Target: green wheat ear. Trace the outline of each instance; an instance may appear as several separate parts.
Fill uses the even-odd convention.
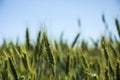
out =
[[[72,44],[72,49],[75,45],[75,44],[77,41],[80,35],[80,33],[78,33],[74,40]]]
[[[65,70],[67,77],[69,74],[69,67],[70,61],[70,57],[71,56],[67,55],[66,67],[66,70]]]
[[[28,59],[26,53],[23,52],[22,61],[24,65],[25,69],[30,70],[29,67]]]
[[[113,52],[113,54],[117,60],[117,52],[113,46],[114,45],[110,44],[110,47]]]
[[[30,47],[30,38],[29,33],[29,29],[27,27],[26,32],[26,49],[28,49],[29,51]]]
[[[47,55],[47,57],[50,63],[52,68],[52,72],[54,77],[54,80],[58,79],[56,77],[56,69],[54,57],[51,49],[50,46],[46,33],[44,31],[43,36],[43,37],[45,44]]]
[[[110,75],[109,77],[109,72],[108,68],[105,68],[105,80],[111,80],[109,79]]]
[[[38,61],[39,56],[40,57],[41,53],[40,49],[41,51],[41,44],[42,46],[41,42],[40,38],[41,40],[41,31],[39,31],[36,42],[37,42],[35,46],[35,61]]]
[[[52,71],[54,76],[55,76],[55,66],[54,57],[52,53],[52,51],[50,47],[50,46],[46,33],[45,34],[44,32],[43,37],[45,44],[47,55],[47,57],[52,67]]]
[[[108,27],[104,14],[102,16],[102,20],[105,26],[106,32],[108,29]]]
[[[108,66],[109,58],[109,57],[106,45],[105,40],[105,39],[106,38],[102,37],[101,43],[104,54],[106,61],[107,66]]]
[[[50,45],[48,41],[47,35],[44,33],[44,37],[45,45],[47,53],[48,60],[49,60],[52,66],[54,66],[54,60],[52,52],[50,48]]]
[[[9,56],[8,60],[9,59],[10,66],[13,76],[15,80],[18,80],[18,75],[14,65],[12,60]]]
[[[36,46],[38,47],[40,44],[41,32],[40,30],[37,37],[37,42]]]
[[[120,60],[117,60],[116,65],[116,80],[120,80]]]
[[[115,22],[118,33],[118,34],[120,38],[120,25],[118,19],[116,17]]]
[[[8,80],[9,79],[8,74],[8,61],[7,59],[4,63],[4,67],[5,66],[3,71],[2,74],[2,80]]]

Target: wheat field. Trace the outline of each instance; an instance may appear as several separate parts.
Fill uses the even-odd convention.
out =
[[[77,34],[71,46],[65,42],[64,41],[63,39],[60,39],[60,41],[55,40],[51,40],[55,43],[52,43],[48,37],[46,32],[42,31],[39,31],[36,39],[35,44],[31,44],[29,32],[29,30],[27,27],[26,32],[25,43],[21,44],[17,41],[15,45],[13,42],[6,43],[8,42],[4,41],[3,45],[0,46],[0,80],[120,80],[120,25],[118,19],[115,19],[116,28],[118,32],[119,38],[115,38],[103,36],[100,37],[98,42],[92,41],[94,43],[90,46],[88,46],[88,43],[84,40],[80,40],[80,44],[79,46],[77,42],[79,41],[80,33]]]

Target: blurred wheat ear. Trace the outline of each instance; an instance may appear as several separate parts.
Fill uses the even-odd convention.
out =
[[[102,20],[105,26],[105,30],[108,31],[108,25],[105,18],[104,14],[102,14]]]
[[[117,60],[116,65],[116,80],[120,80],[120,60]]]
[[[14,78],[16,80],[18,80],[18,75],[14,65],[12,60],[9,56],[9,61],[11,70]]]
[[[116,17],[115,22],[118,33],[118,34],[120,38],[120,25],[118,19]]]
[[[70,57],[71,56],[67,55],[66,67],[66,75],[69,76],[69,67],[70,61]]]
[[[73,48],[75,45],[75,44],[77,41],[80,35],[80,33],[78,33],[73,42],[71,47]]]
[[[30,41],[29,30],[30,29],[26,28],[26,49],[28,49],[29,51],[30,47]]]

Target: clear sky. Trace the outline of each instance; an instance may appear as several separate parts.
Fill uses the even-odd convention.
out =
[[[109,26],[109,28],[112,32],[114,34],[118,37],[116,28],[114,24],[114,18],[118,17],[120,20],[120,1],[118,0],[0,0],[0,45],[3,41],[3,37],[4,38],[8,40],[12,40],[15,42],[18,36],[21,42],[24,42],[25,38],[25,31],[26,27],[29,27],[30,32],[31,40],[35,40],[37,35],[37,33],[40,29],[41,26],[46,29],[51,39],[55,39],[53,38],[59,39],[61,32],[64,32],[64,39],[67,39],[69,43],[70,42],[72,41],[78,32],[81,32],[81,38],[83,38],[89,40],[89,38],[93,38],[95,40],[103,34],[104,34],[105,29],[104,25],[102,21],[101,15],[104,14],[107,22]],[[77,20],[80,19],[81,23],[81,28],[78,27]]]

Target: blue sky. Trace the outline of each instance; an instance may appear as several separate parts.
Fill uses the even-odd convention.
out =
[[[33,41],[36,40],[37,33],[41,28],[39,27],[45,28],[51,40],[52,39],[59,39],[61,32],[64,32],[64,39],[67,39],[71,44],[71,42],[74,38],[78,32],[81,32],[81,39],[83,38],[88,40],[88,42],[90,38],[93,38],[95,40],[101,36],[102,35],[103,35],[105,30],[104,25],[101,18],[101,15],[104,14],[107,22],[109,26],[109,28],[112,32],[114,34],[118,37],[116,28],[114,24],[114,20],[117,16],[120,20],[120,1],[118,0],[0,0],[0,44],[2,43],[3,39],[4,38],[8,40],[9,41],[11,40],[15,42],[18,36],[21,43],[25,41],[25,31],[26,27],[29,27],[30,31],[31,40]],[[80,17],[81,24],[81,28],[78,27],[77,21]]]

